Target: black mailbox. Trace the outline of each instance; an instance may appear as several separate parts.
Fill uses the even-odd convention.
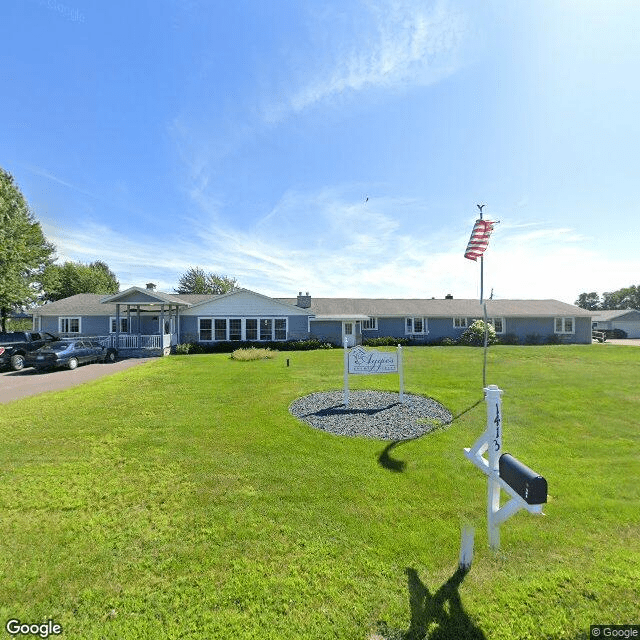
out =
[[[499,476],[529,504],[534,505],[542,504],[547,502],[547,482],[545,478],[539,475],[508,453],[503,453],[499,459]]]

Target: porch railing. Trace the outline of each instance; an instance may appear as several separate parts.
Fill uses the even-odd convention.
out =
[[[159,349],[169,347],[174,343],[171,334],[165,334],[164,336],[158,335],[120,334],[116,346],[116,335],[112,334],[107,336],[98,336],[93,338],[105,346],[118,348],[118,350],[135,349]]]

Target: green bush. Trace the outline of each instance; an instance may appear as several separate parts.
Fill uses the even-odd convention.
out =
[[[524,344],[527,345],[538,345],[540,344],[542,339],[540,335],[536,333],[532,333],[534,334],[529,334],[525,336],[525,339]]]
[[[176,354],[184,355],[189,354],[224,353],[232,353],[239,349],[263,348],[275,351],[305,351],[321,349],[331,349],[335,347],[329,343],[314,339],[307,340],[297,340],[270,342],[262,342],[258,343],[254,342],[229,341],[208,343],[204,343],[195,341],[181,344],[176,347]]]
[[[517,335],[514,333],[507,333],[499,338],[499,344],[506,345],[518,345],[519,341]]]
[[[428,343],[428,346],[455,346],[459,343],[453,338],[449,337],[444,337],[434,340]]]
[[[363,346],[377,347],[388,346],[408,346],[410,341],[406,338],[400,338],[389,336],[385,337],[366,338],[362,341]]]
[[[485,324],[483,320],[477,320],[467,328],[459,339],[458,344],[465,346],[484,346]],[[490,323],[487,323],[487,344],[492,345],[498,342],[495,329]]]

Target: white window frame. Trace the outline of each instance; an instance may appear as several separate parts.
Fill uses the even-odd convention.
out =
[[[65,333],[82,334],[82,317],[78,316],[67,316],[63,317],[58,317],[58,333]],[[70,321],[78,321],[78,331],[72,331],[64,330],[63,325],[66,323],[68,329],[70,326]]]
[[[210,317],[198,317],[198,340],[204,342],[210,342],[214,341],[215,332],[214,323],[214,319]],[[211,338],[207,340],[202,338],[202,332],[203,330],[201,326],[201,321],[208,321],[211,323],[211,327],[208,329],[204,329],[204,331],[211,331]]]
[[[557,334],[575,334],[575,317],[571,317],[558,317],[554,318],[554,332]],[[567,326],[570,322],[570,329],[567,329]]]
[[[240,341],[262,342],[275,341],[286,341],[289,334],[287,317],[227,317],[223,318],[219,317],[204,316],[198,318],[198,340],[202,342],[225,342],[231,340],[231,321],[240,321]],[[201,336],[201,322],[204,320],[211,321],[211,339],[204,340]],[[255,338],[247,338],[247,321],[251,321],[256,323],[257,335]],[[216,336],[217,333],[223,331],[221,326],[224,322],[224,338]]]
[[[504,317],[495,317],[493,318],[488,318],[488,322],[494,327],[496,334],[504,334],[505,332],[506,322]],[[500,321],[502,327],[500,332],[496,326],[496,321]]]
[[[128,316],[120,316],[120,329],[119,333],[129,333],[128,328],[123,330],[123,322],[128,323]],[[110,328],[109,333],[116,333],[116,327],[115,327],[117,316],[110,316],[110,322],[109,326]]]
[[[424,335],[428,334],[427,318],[423,317],[415,316],[416,317],[405,317],[405,335]],[[415,331],[416,320],[419,320],[422,324],[422,331]]]
[[[453,327],[456,328],[466,328],[469,326],[468,319],[469,318],[463,317],[454,317],[453,320]]]
[[[371,317],[367,320],[363,320],[361,325],[363,331],[378,331],[378,317]]]

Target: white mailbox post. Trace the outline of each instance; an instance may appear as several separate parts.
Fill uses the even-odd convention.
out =
[[[500,524],[522,508],[534,514],[542,514],[543,505],[547,499],[547,485],[546,480],[508,454],[502,453],[502,436],[503,426],[501,397],[503,392],[495,385],[490,385],[484,390],[487,407],[487,425],[485,431],[472,447],[464,449],[464,455],[488,477],[487,513],[489,546],[493,549],[498,549],[500,545]],[[505,504],[500,507],[500,493],[502,489],[512,498]],[[484,457],[486,451],[488,458]]]

